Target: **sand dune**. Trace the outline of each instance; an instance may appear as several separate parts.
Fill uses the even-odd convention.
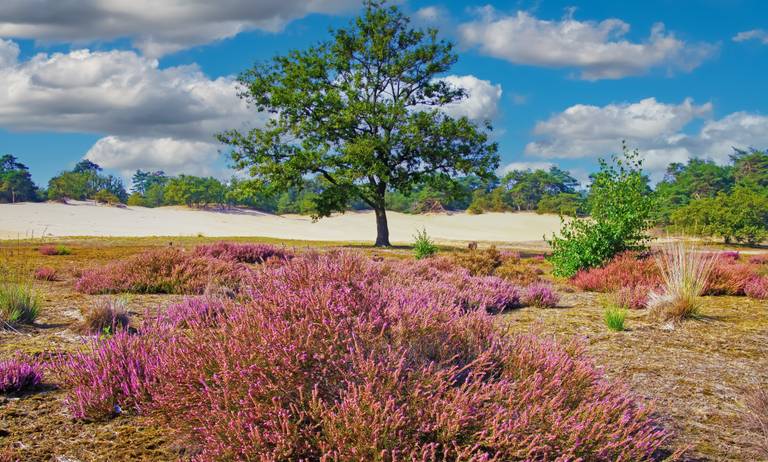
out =
[[[322,241],[372,241],[375,237],[375,222],[372,212],[353,212],[337,215],[314,222],[307,216],[281,216],[240,209],[225,212],[219,211],[193,210],[180,207],[145,208],[141,207],[129,207],[121,208],[99,205],[89,202],[72,202],[68,204],[40,203],[0,204],[0,239],[46,235],[55,236],[185,236],[201,234],[208,236],[253,236]],[[388,214],[392,242],[410,242],[416,230],[423,228],[438,241],[467,241],[516,242],[541,241],[544,234],[548,235],[559,229],[560,222],[557,216],[531,213],[492,213],[473,215],[464,213],[446,214],[414,215],[392,212]]]

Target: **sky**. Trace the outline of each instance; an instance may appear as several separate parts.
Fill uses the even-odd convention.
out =
[[[470,97],[445,111],[479,121],[490,120],[501,157],[500,173],[511,169],[562,166],[583,181],[597,167],[597,159],[619,151],[623,140],[641,152],[653,180],[660,180],[668,163],[699,157],[726,164],[733,147],[768,149],[768,2],[761,0],[698,0],[590,1],[528,0],[485,2],[401,0],[398,4],[418,27],[436,27],[442,37],[455,42],[460,59],[442,79],[466,89]],[[0,0],[0,154],[13,154],[29,167],[35,181],[43,185],[53,176],[85,157],[128,179],[136,169],[229,177],[226,148],[215,141],[214,134],[230,128],[258,127],[266,118],[237,98],[236,75],[258,62],[327,40],[331,28],[345,27],[362,7],[358,0]]]

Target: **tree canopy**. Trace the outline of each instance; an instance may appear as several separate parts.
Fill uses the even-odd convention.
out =
[[[489,177],[498,165],[497,145],[489,141],[484,129],[465,117],[454,118],[439,109],[468,97],[464,89],[454,87],[440,78],[457,60],[452,43],[437,38],[437,29],[415,30],[400,9],[375,0],[367,0],[363,13],[346,28],[333,31],[331,39],[303,51],[294,51],[252,68],[242,75],[243,95],[257,110],[272,114],[265,126],[245,133],[233,130],[220,134],[219,139],[233,147],[231,157],[236,168],[249,171],[259,187],[283,190],[299,185],[306,175],[317,175],[327,181],[314,199],[316,217],[322,217],[345,209],[354,198],[359,198],[375,211],[377,222],[376,245],[390,245],[386,213],[386,192],[393,191],[407,193],[419,185],[434,182],[450,183],[456,175],[467,174]]]
[[[15,156],[7,154],[0,157],[0,202],[10,203],[37,200],[37,188],[33,182],[27,166],[19,162]]]

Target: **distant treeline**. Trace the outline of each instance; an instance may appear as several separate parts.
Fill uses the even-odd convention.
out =
[[[287,191],[270,191],[269,187],[252,180],[233,178],[228,181],[190,175],[168,176],[162,171],[136,171],[129,194],[120,178],[104,174],[100,166],[88,160],[82,160],[70,171],[65,171],[50,179],[46,188],[39,188],[32,181],[28,168],[12,155],[0,156],[0,203],[49,200],[90,199],[104,203],[151,207],[178,205],[194,207],[223,206],[241,206],[281,214],[291,213],[312,215],[325,184],[322,178],[307,178]],[[669,229],[696,235],[721,237],[727,242],[757,243],[768,239],[768,153],[755,150],[734,150],[729,165],[718,165],[711,161],[692,159],[685,163],[670,163],[663,180],[653,190],[646,176],[647,193],[656,199],[657,224]],[[569,172],[553,167],[547,170],[515,170],[489,180],[471,176],[458,178],[454,183],[424,185],[406,194],[392,192],[387,194],[388,210],[415,213],[465,210],[470,213],[513,211],[532,211],[582,217],[589,194]],[[364,210],[368,206],[361,201],[348,204],[350,210]]]

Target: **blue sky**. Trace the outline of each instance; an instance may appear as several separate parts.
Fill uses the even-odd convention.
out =
[[[597,158],[618,150],[622,138],[645,154],[647,167],[658,180],[667,163],[699,156],[726,163],[731,146],[768,148],[768,3],[758,0],[662,0],[637,2],[540,0],[509,2],[453,2],[405,1],[400,3],[418,25],[436,27],[458,46],[459,61],[446,78],[468,89],[471,97],[453,113],[492,121],[504,168],[536,167],[557,164],[583,178],[595,168]],[[137,168],[227,176],[226,161],[212,134],[226,128],[258,125],[264,117],[244,107],[236,97],[232,77],[255,62],[324,40],[330,27],[343,27],[360,8],[353,0],[304,0],[130,1],[83,0],[76,2],[5,0],[0,15],[0,153],[13,153],[29,166],[36,181],[42,183],[85,156],[126,177]]]

